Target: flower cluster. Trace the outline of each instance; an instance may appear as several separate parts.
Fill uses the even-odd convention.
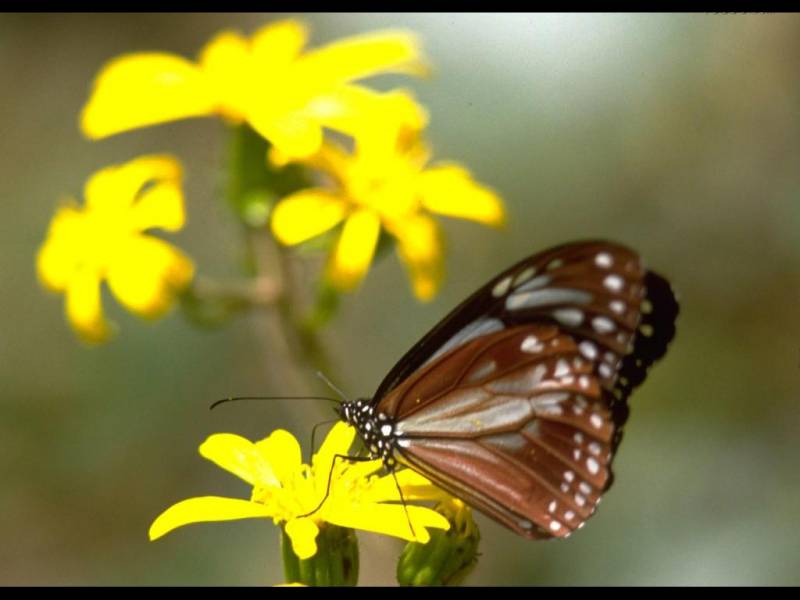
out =
[[[307,50],[308,30],[301,21],[289,19],[267,24],[248,37],[234,31],[221,31],[201,50],[196,61],[165,52],[132,53],[111,60],[97,75],[80,118],[81,131],[92,141],[135,129],[192,117],[217,116],[232,125],[248,127],[268,143],[269,152],[261,167],[300,164],[318,184],[289,192],[272,210],[270,231],[283,245],[297,245],[338,227],[324,279],[334,290],[351,291],[363,280],[373,260],[381,233],[388,233],[408,271],[416,298],[427,301],[437,293],[443,277],[443,240],[436,214],[498,226],[505,220],[502,202],[494,192],[476,182],[465,168],[453,163],[430,164],[431,150],[423,135],[429,116],[408,90],[375,91],[359,81],[385,73],[424,75],[428,69],[417,37],[408,31],[389,30],[350,37]],[[194,269],[189,258],[144,232],[152,227],[174,232],[184,225],[180,167],[175,159],[144,157],[99,171],[87,182],[85,209],[67,206],[58,209],[38,260],[39,278],[47,288],[65,293],[67,318],[82,339],[92,342],[107,340],[112,330],[100,308],[100,282],[105,281],[124,307],[143,317],[161,316],[192,281]],[[336,132],[350,142],[325,135],[325,131]]]

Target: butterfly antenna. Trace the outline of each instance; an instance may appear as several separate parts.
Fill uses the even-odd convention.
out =
[[[329,387],[341,397],[345,402],[350,402],[349,398],[326,376],[320,371],[316,371],[316,376],[320,379]]]
[[[213,402],[209,408],[211,410],[222,404],[232,402],[258,400],[323,400],[340,404],[340,400],[334,398],[318,396],[241,396],[235,397],[224,398]]]

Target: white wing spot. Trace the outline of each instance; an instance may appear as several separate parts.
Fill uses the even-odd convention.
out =
[[[560,381],[564,385],[571,385],[573,384],[575,380],[574,376],[570,375],[566,375],[568,376],[563,376]]]
[[[569,485],[566,483],[562,483],[560,486],[560,488],[563,493],[567,493],[569,490]]]
[[[589,377],[585,375],[581,375],[583,376],[580,376],[578,382],[581,388],[586,389],[589,387],[590,383]]]
[[[580,507],[584,506],[586,502],[586,500],[584,496],[576,493],[574,497],[576,504]]]
[[[596,442],[591,442],[588,446],[588,448],[589,452],[595,455],[599,455],[601,451],[601,445]]]
[[[513,282],[513,287],[517,288],[516,287],[524,283],[530,279],[536,273],[536,269],[533,267],[528,267],[521,272],[517,275]]]
[[[503,296],[509,289],[511,285],[512,280],[510,276],[508,276],[496,283],[492,290],[492,295],[496,298]]]
[[[365,426],[366,431],[371,431],[371,425],[368,421]]]
[[[554,372],[554,377],[561,377],[570,373],[570,369],[569,365],[565,359],[559,359],[557,363],[556,368]]]
[[[608,365],[604,363],[599,365],[598,370],[599,373],[602,377],[607,379],[612,377],[614,373],[612,368]]]
[[[405,439],[398,439],[396,443],[401,447],[406,448],[410,447],[410,441]]]
[[[389,436],[392,432],[392,427],[390,424],[386,424],[381,426],[381,434],[384,436]]]
[[[566,470],[563,475],[564,479],[568,482],[572,482],[574,479],[575,475],[573,471],[569,470]]]
[[[579,432],[576,432],[573,437],[574,442],[581,445],[584,439],[583,434]]]
[[[590,473],[594,475],[599,472],[599,465],[596,459],[591,457],[586,460],[586,465]]]
[[[528,290],[522,291],[526,286],[522,286],[514,291],[506,300],[506,307],[510,310],[520,309],[522,308],[529,309],[562,304],[586,304],[592,301],[592,295],[586,291],[567,288],[551,288]],[[529,283],[533,283],[537,280],[533,280]]]
[[[609,306],[614,313],[622,315],[625,312],[626,306],[625,302],[618,300],[612,300],[609,304]]]
[[[591,492],[591,486],[586,482],[581,482],[579,486],[580,491],[588,496]]]
[[[614,274],[610,274],[604,279],[603,284],[606,288],[614,292],[618,292],[622,290],[624,283],[623,279],[619,276]]]
[[[557,502],[554,500],[550,502],[548,508],[548,512],[553,513],[556,511],[557,506]]]
[[[613,260],[611,255],[607,253],[598,253],[595,258],[595,264],[600,267],[604,268],[608,268],[612,266]]]
[[[582,453],[580,449],[574,449],[573,452],[573,457],[575,461],[576,461],[580,460],[581,456]]]
[[[558,258],[549,262],[546,268],[550,270],[558,269],[564,265],[564,261],[562,259]]]
[[[556,532],[560,530],[562,526],[560,522],[555,520],[552,520],[550,524],[550,529],[554,532]]]
[[[525,292],[543,287],[549,284],[551,280],[550,276],[541,275],[521,285],[514,290],[517,292]]]
[[[574,512],[570,510],[565,513],[564,516],[566,519],[571,521],[575,517],[575,513]]]
[[[534,335],[528,335],[523,341],[520,348],[523,352],[530,353],[535,353],[540,352],[544,349],[544,345],[539,342],[538,338]]]
[[[595,413],[591,415],[590,420],[591,424],[594,428],[599,429],[602,427],[602,418],[599,414]]]
[[[592,342],[584,340],[579,345],[579,349],[582,354],[589,360],[593,360],[597,358],[597,348]]]
[[[602,334],[612,332],[616,330],[616,324],[610,319],[604,316],[598,316],[593,319],[592,324],[595,331]]]
[[[581,310],[573,308],[566,308],[564,309],[558,309],[551,312],[552,316],[562,324],[566,326],[577,327],[583,322],[584,314]]]

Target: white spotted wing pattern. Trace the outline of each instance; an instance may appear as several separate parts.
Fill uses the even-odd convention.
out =
[[[565,537],[584,524],[613,480],[611,465],[628,412],[627,397],[644,380],[648,368],[663,355],[673,336],[678,307],[667,281],[644,268],[637,254],[618,244],[597,241],[568,244],[537,254],[505,270],[457,307],[420,341],[390,371],[369,403],[369,414],[392,424],[391,436],[379,439],[364,429],[364,421],[353,422],[363,437],[378,445],[388,469],[400,461],[518,533],[531,538]]]
[[[470,342],[447,354],[425,371],[411,376],[391,394],[381,409],[404,415],[393,425],[402,461],[448,490],[526,537],[565,537],[580,526],[592,514],[609,477],[608,465],[614,428],[609,407],[602,401],[600,384],[572,338],[559,332],[558,327],[542,323],[512,327]]]

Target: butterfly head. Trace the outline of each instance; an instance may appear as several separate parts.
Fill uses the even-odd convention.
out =
[[[370,399],[358,399],[354,401],[344,402],[338,409],[341,419],[355,428],[372,458],[382,459],[386,468],[391,471],[396,467],[397,463],[394,457],[394,452],[397,441],[397,436],[394,425],[386,414],[376,410],[375,405]]]

